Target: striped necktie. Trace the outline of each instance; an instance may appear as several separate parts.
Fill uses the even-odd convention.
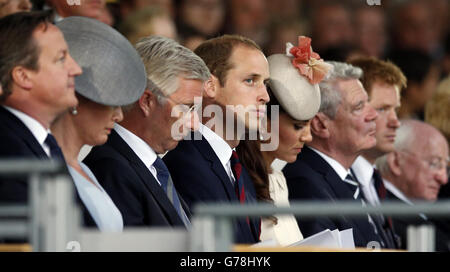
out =
[[[233,172],[235,178],[234,187],[236,195],[239,200],[240,204],[245,204],[246,200],[246,194],[244,184],[244,179],[242,175],[243,167],[239,159],[239,157],[236,151],[232,151],[232,155],[230,159],[231,164],[231,168]],[[256,236],[258,241],[260,239],[261,229],[261,221],[258,217],[256,224],[258,225],[258,229],[255,229],[251,227],[250,219],[247,215],[246,220],[246,221],[249,227],[252,232]]]
[[[383,223],[383,228],[387,231],[389,236],[392,240],[391,244],[388,246],[395,248],[400,248],[400,239],[398,239],[396,234],[395,233],[393,224],[392,217],[382,215]],[[381,203],[383,201],[386,199],[387,191],[384,185],[383,179],[382,178],[378,170],[374,169],[373,175],[374,185],[375,187]]]
[[[345,184],[346,183],[353,193],[353,198],[356,199],[360,199],[360,191],[359,184],[356,180],[351,173],[348,173],[348,174],[344,180]]]
[[[239,160],[239,158],[235,150],[232,153],[231,159],[230,157],[231,166],[235,179],[234,187],[237,197],[239,200],[241,204],[245,203],[245,191],[243,179],[241,175],[242,171],[242,165]]]
[[[167,167],[161,158],[157,157],[157,158],[153,164],[157,171],[157,176],[158,180],[161,184],[161,185],[170,201],[173,205],[186,227],[190,227],[190,222],[188,218],[181,205],[178,195]]]

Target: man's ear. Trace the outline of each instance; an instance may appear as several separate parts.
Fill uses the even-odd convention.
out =
[[[312,118],[310,127],[311,131],[311,133],[315,136],[313,137],[325,138],[329,138],[330,136],[329,125],[330,127],[330,118],[324,114],[320,112],[319,112]]]
[[[138,101],[139,107],[142,111],[145,117],[147,117],[151,115],[158,103],[156,95],[155,95],[148,89],[144,91],[144,92],[141,96]]]
[[[218,78],[213,75],[211,75],[211,76],[205,83],[204,97],[209,98],[215,98],[217,94],[218,88],[220,87],[220,83],[218,79]]]
[[[30,77],[30,75],[31,71],[27,69],[22,66],[18,66],[14,67],[11,73],[13,81],[13,84],[15,84],[22,88],[22,89],[29,90],[33,87],[33,83]]]
[[[401,164],[400,160],[401,160],[399,152],[395,151],[394,151],[390,153],[388,153],[386,159],[388,164],[391,172],[394,176],[399,176],[403,173],[402,172],[400,165]]]

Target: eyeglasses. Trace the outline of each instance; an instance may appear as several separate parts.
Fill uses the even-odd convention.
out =
[[[400,152],[408,154],[423,161],[423,162],[427,163],[427,164],[429,168],[430,169],[434,171],[439,171],[442,169],[446,169],[447,175],[449,174],[450,166],[449,167],[450,159],[450,158],[444,159],[436,157],[434,157],[430,159],[426,159],[421,157],[416,154],[406,151],[400,151]]]
[[[174,110],[174,109],[180,113],[180,111],[183,115],[182,118],[184,118],[197,111],[198,110],[200,105],[199,104],[185,105],[187,104],[178,103],[169,97],[163,97],[166,99],[172,101],[175,105],[172,109],[172,113]]]

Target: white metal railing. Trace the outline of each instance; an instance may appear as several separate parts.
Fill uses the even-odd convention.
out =
[[[354,216],[358,216],[370,214],[382,214],[390,216],[401,217],[416,217],[419,213],[423,213],[432,216],[450,217],[450,201],[443,201],[434,203],[424,202],[417,203],[416,205],[408,205],[402,202],[385,202],[380,206],[362,206],[357,203],[344,201],[334,202],[304,201],[299,202],[291,202],[289,207],[276,207],[270,204],[260,204],[250,205],[211,203],[199,205],[195,208],[196,221],[198,225],[204,225],[202,228],[204,243],[197,243],[198,247],[192,249],[198,251],[227,251],[231,250],[233,242],[232,219],[236,217],[257,216],[267,216],[275,214],[292,214],[304,218],[315,218],[323,216],[327,217]],[[413,251],[434,251],[434,240],[433,238],[435,234],[433,226],[424,225],[419,227],[410,226],[408,229],[408,250]]]
[[[268,204],[242,205],[238,204],[210,203],[197,206],[194,211],[193,225],[191,231],[185,231],[178,229],[173,229],[173,235],[169,234],[171,230],[158,228],[125,229],[124,233],[108,234],[85,229],[81,225],[81,217],[79,209],[74,199],[74,185],[64,166],[53,161],[33,160],[29,161],[19,160],[0,161],[0,176],[29,176],[29,202],[22,205],[7,205],[0,203],[0,238],[23,238],[29,240],[34,251],[66,251],[69,241],[83,241],[82,249],[89,250],[131,250],[135,249],[156,251],[155,242],[157,238],[168,239],[178,236],[179,243],[172,247],[164,247],[169,251],[178,249],[182,251],[231,251],[233,242],[232,220],[236,217],[255,216],[264,216],[276,214],[292,214],[305,218],[311,218],[320,216],[335,217],[344,215],[353,216],[382,213],[388,215],[399,217],[417,216],[420,212],[432,216],[439,216],[450,217],[450,201],[440,202],[432,204],[423,202],[413,206],[402,203],[387,202],[380,206],[374,207],[368,205],[364,207],[353,202],[292,202],[290,207],[278,207]],[[417,251],[434,251],[434,228],[427,226],[408,228],[408,250]],[[141,241],[153,241],[145,246]],[[135,248],[128,248],[134,245],[139,246]]]

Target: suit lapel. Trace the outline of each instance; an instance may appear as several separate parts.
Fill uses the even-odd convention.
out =
[[[354,200],[353,194],[348,186],[343,182],[339,176],[334,170],[322,157],[312,150],[310,148],[306,147],[302,153],[307,156],[307,160],[311,167],[317,171],[323,174],[326,182],[334,193],[337,200]],[[345,220],[352,222],[351,224],[356,226],[360,230],[366,230],[363,232],[359,231],[364,237],[368,238],[369,237],[363,234],[367,231],[374,231],[373,228],[368,221],[366,217],[362,218],[352,218],[344,216]]]
[[[0,106],[0,117],[2,124],[6,125],[10,129],[12,130],[15,135],[23,140],[30,149],[38,158],[45,159],[49,158],[45,152],[42,147],[32,133],[20,119],[19,119],[13,114],[4,108]]]
[[[193,140],[194,145],[199,151],[202,156],[211,163],[211,169],[220,180],[225,191],[229,199],[233,201],[238,201],[237,197],[229,177],[226,172],[222,164],[212,148],[206,139],[202,136],[201,140]],[[197,135],[194,137],[200,137]],[[199,133],[198,131],[194,133]],[[199,138],[192,138],[197,139]]]
[[[166,215],[169,221],[173,224],[184,224],[181,220],[177,212],[170,201],[165,192],[158,183],[147,167],[139,158],[124,140],[123,140],[113,129],[109,138],[107,144],[111,146],[115,149],[121,154],[128,160],[135,171],[139,176],[144,184],[156,200],[162,210]]]

